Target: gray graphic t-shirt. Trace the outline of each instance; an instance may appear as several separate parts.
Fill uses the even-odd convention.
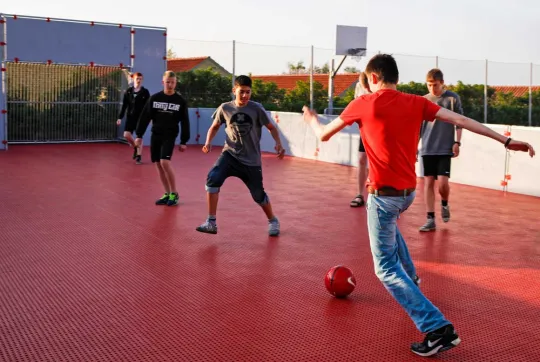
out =
[[[420,155],[453,155],[452,149],[455,139],[455,131],[458,127],[446,122],[438,120],[434,120],[433,122],[423,122],[421,130],[421,137],[422,143],[420,153]],[[446,108],[458,113],[463,114],[462,104],[459,95],[451,91],[447,90],[439,97],[428,94],[424,96],[426,98],[442,107]]]
[[[236,106],[235,101],[224,103],[217,108],[212,117],[214,121],[218,120],[221,124],[225,124],[226,139],[223,152],[228,152],[246,166],[261,166],[261,158],[260,143],[262,127],[272,122],[271,121],[263,106],[255,102],[249,101],[247,105],[242,107]]]

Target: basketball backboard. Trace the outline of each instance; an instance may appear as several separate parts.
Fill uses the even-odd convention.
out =
[[[368,28],[366,27],[353,26],[337,25],[336,38],[336,45],[335,54],[345,56],[365,56],[367,48],[367,32]]]

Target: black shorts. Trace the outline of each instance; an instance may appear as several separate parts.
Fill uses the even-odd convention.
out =
[[[176,137],[164,136],[156,135],[152,134],[151,139],[150,151],[151,153],[151,162],[156,163],[163,159],[166,160],[171,160],[174,150]]]
[[[359,146],[359,152],[363,152],[364,153],[366,152],[364,146],[362,139],[362,137],[360,137]]]
[[[137,119],[136,117],[128,117],[125,124],[124,131],[125,132],[133,133],[136,129],[138,120]]]
[[[268,197],[263,186],[262,166],[247,166],[243,164],[228,152],[224,151],[220,156],[208,174],[206,184],[206,190],[211,193],[217,193],[228,177],[236,177],[241,179],[248,188],[254,201],[261,205],[268,203]]]
[[[451,165],[451,160],[452,156],[448,155],[422,155],[423,163],[424,176],[433,176],[436,180],[438,175],[450,177]]]

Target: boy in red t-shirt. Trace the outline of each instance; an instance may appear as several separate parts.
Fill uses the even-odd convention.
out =
[[[441,107],[423,97],[399,92],[397,86],[399,75],[397,64],[391,55],[379,54],[371,59],[365,69],[372,94],[363,95],[352,101],[338,118],[326,125],[321,125],[315,113],[307,107],[303,108],[305,118],[321,141],[327,141],[346,126],[358,123],[370,165],[370,171],[367,187],[368,194],[367,209],[369,238],[376,274],[389,292],[409,315],[419,330],[426,335],[423,342],[411,344],[411,351],[422,356],[430,356],[458,345],[460,340],[452,325],[437,308],[421,292],[415,279],[414,266],[397,225],[397,219],[412,203],[415,197],[416,183],[415,163],[420,129],[423,121],[442,120],[476,133],[497,140],[510,150],[528,152],[532,158],[536,152],[529,144],[508,138],[469,118]]]

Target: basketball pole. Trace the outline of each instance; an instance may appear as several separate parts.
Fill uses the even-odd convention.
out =
[[[340,62],[335,70],[334,69],[334,59],[332,58],[330,62],[331,63],[330,70],[329,78],[328,95],[328,111],[330,115],[333,113],[333,104],[334,82],[334,78],[337,73],[343,64],[347,57],[347,55],[344,55]]]

